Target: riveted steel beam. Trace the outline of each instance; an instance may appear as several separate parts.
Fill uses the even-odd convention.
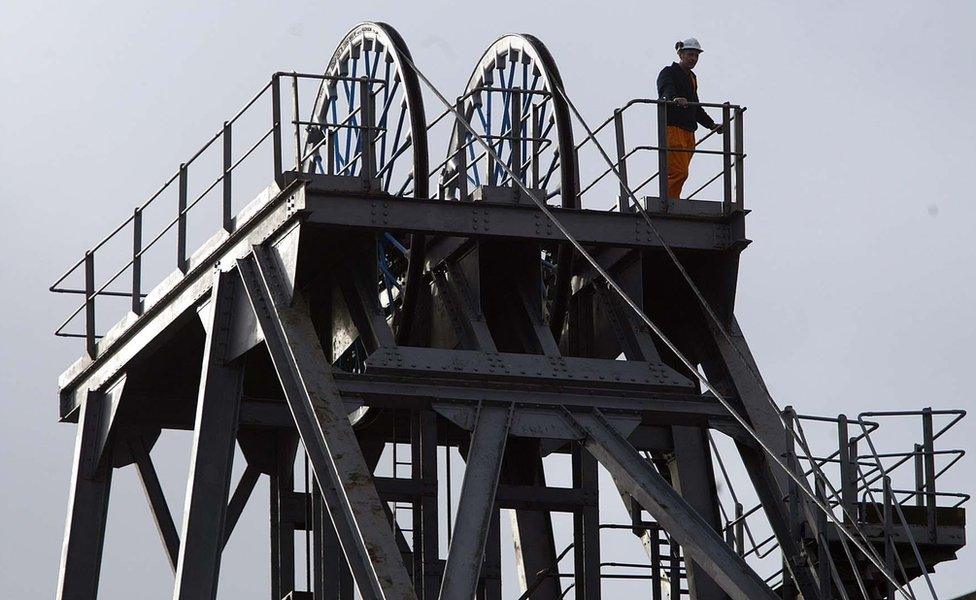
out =
[[[439,596],[440,600],[449,600],[473,597],[476,591],[495,506],[495,496],[513,410],[512,405],[482,405],[479,411],[468,455],[456,520]]]
[[[411,581],[400,556],[373,480],[347,416],[346,411],[302,297],[296,297],[291,305],[287,302],[288,294],[279,289],[282,279],[266,249],[256,246],[251,257],[238,261],[238,268],[288,403],[340,541],[361,594],[366,598],[415,598]]]
[[[175,573],[178,563],[180,542],[179,535],[152,461],[141,436],[134,436],[127,441],[131,453],[148,501],[171,567]]]
[[[96,449],[100,416],[106,401],[103,393],[91,392],[81,407],[76,437],[75,451],[57,594],[58,600],[89,600],[96,597],[98,586],[112,473],[111,461],[94,462],[92,458]]]
[[[693,560],[733,598],[739,600],[773,600],[778,597],[751,568],[719,535],[706,520],[685,501],[671,485],[618,433],[609,424],[598,411],[588,413],[568,413],[570,419],[585,433],[585,448],[611,472],[621,490],[639,502],[683,548],[686,555]]]
[[[558,242],[565,241],[563,234],[536,208],[524,205],[479,202],[475,203],[446,202],[434,199],[412,199],[408,201],[385,195],[371,195],[363,197],[342,196],[308,187],[304,195],[305,224],[312,226],[378,232],[389,231],[487,239],[500,238]],[[640,214],[550,207],[556,217],[579,242],[586,245],[631,247],[652,249],[663,247],[660,239]],[[742,216],[676,218],[650,215],[650,221],[666,242],[675,250],[721,251],[740,248],[747,244],[748,240],[734,236],[733,220]]]
[[[218,577],[224,540],[225,521],[238,424],[243,370],[241,363],[228,363],[226,357],[233,312],[233,296],[240,286],[235,274],[218,272],[214,275],[213,292],[207,324],[207,335],[197,403],[194,433],[179,556],[173,600],[211,600],[216,597]]]

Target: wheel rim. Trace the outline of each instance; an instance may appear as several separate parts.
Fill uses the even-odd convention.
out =
[[[384,23],[364,22],[351,29],[340,42],[326,68],[326,75],[352,79],[340,81],[322,81],[310,121],[321,124],[317,127],[310,125],[306,154],[311,154],[303,169],[309,172],[360,178],[368,191],[410,197],[428,197],[428,153],[426,117],[418,78],[410,66],[412,59],[406,44],[396,30]],[[422,272],[425,244],[423,235],[401,236],[385,233],[378,239],[377,290],[381,305],[392,319],[398,338],[408,337]],[[364,87],[368,91],[374,124],[372,161],[364,160],[362,149],[369,133],[362,128],[364,112],[361,100]]]
[[[578,180],[573,131],[569,110],[562,93],[562,80],[551,54],[540,40],[526,33],[502,36],[490,46],[478,62],[457,105],[458,111],[469,126],[489,143],[500,160],[505,161],[523,184],[548,203],[567,208],[579,208]],[[439,196],[447,200],[466,201],[472,199],[472,190],[485,186],[492,188],[510,188],[512,196],[522,202],[530,202],[504,170],[491,159],[465,127],[459,126],[453,131],[447,155],[450,159],[441,171],[439,182]],[[570,288],[572,250],[564,245],[555,245],[544,249],[541,257],[546,288],[546,316],[557,341],[562,331]]]

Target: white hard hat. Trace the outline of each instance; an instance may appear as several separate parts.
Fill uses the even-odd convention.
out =
[[[700,44],[696,38],[689,38],[676,44],[676,50],[696,50],[700,52],[704,52]]]

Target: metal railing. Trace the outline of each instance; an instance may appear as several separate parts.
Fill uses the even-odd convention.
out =
[[[377,80],[292,72],[276,72],[258,92],[168,178],[162,186],[107,235],[94,245],[50,286],[50,292],[83,295],[85,300],[54,330],[57,337],[85,338],[87,355],[93,359],[98,355],[97,340],[103,337],[96,333],[96,303],[99,297],[130,297],[130,311],[138,316],[144,312],[143,273],[143,256],[176,227],[175,267],[185,275],[190,265],[187,250],[187,225],[189,212],[216,188],[221,185],[221,208],[218,226],[228,234],[234,233],[236,227],[232,205],[234,196],[233,173],[241,164],[270,139],[272,159],[271,170],[275,182],[280,188],[285,186],[282,132],[283,126],[281,95],[281,78],[291,79],[294,135],[294,169],[298,170],[323,142],[306,151],[301,129],[314,126],[324,133],[321,140],[326,141],[331,137],[327,134],[341,128],[371,130],[369,123],[348,123],[362,108],[356,110],[342,123],[312,123],[300,119],[299,81],[306,79],[334,82],[357,82],[366,89],[377,89]],[[235,124],[246,114],[253,114],[256,103],[271,94],[270,126],[260,131],[255,142],[237,158],[233,153],[233,134]],[[221,140],[221,169],[215,179],[199,194],[192,199],[188,197],[188,178],[190,169],[201,156],[216,145]],[[128,260],[103,282],[96,282],[95,269],[99,253],[110,241],[118,239],[128,228],[132,246]],[[176,215],[161,225],[157,233],[146,244],[144,211],[175,185],[178,194]],[[131,273],[131,287],[127,292],[108,288],[127,272]],[[85,324],[84,333],[64,331],[83,311]],[[84,284],[82,288],[64,286],[65,280],[83,270]],[[361,103],[365,104],[370,95],[361,94]]]
[[[744,160],[746,156],[744,148],[743,115],[747,108],[729,103],[686,103],[681,106],[688,107],[715,108],[722,110],[720,125],[723,133],[721,150],[698,149],[703,143],[717,133],[719,129],[713,129],[696,141],[694,150],[670,147],[667,140],[667,106],[679,106],[677,102],[654,99],[638,98],[631,100],[621,107],[614,110],[612,115],[593,130],[593,136],[589,137],[576,145],[577,154],[601,132],[612,124],[616,152],[615,161],[591,181],[582,187],[578,194],[580,198],[615,170],[618,174],[619,194],[615,210],[632,213],[631,194],[635,196],[656,179],[658,183],[657,198],[663,209],[667,210],[669,199],[667,177],[660,174],[667,174],[671,153],[684,152],[722,157],[722,169],[683,199],[691,200],[717,180],[722,179],[722,193],[723,213],[744,209]],[[655,105],[657,133],[654,145],[644,144],[628,147],[626,142],[624,116],[628,110],[641,105]],[[633,186],[627,163],[640,152],[657,152],[657,171]]]
[[[640,563],[607,561],[599,563],[599,576],[600,580],[609,579],[647,581],[651,582],[651,594],[653,600],[662,600],[666,587],[670,598],[675,599],[689,595],[687,586],[682,587],[682,581],[687,581],[687,571],[683,556],[678,545],[657,522],[639,522],[635,520],[631,524],[601,523],[598,527],[599,532],[615,530],[650,534],[649,563]],[[550,579],[575,578],[577,574],[573,572],[559,572],[558,564],[575,548],[575,542],[571,542],[556,556],[554,562],[544,569],[534,574],[534,578],[526,582],[526,590],[515,600],[528,600],[544,582]],[[605,572],[604,569],[627,569],[645,571],[650,573]],[[575,586],[575,582],[562,589],[562,597],[566,596]],[[661,552],[662,547],[668,548],[666,553]]]
[[[841,512],[846,526],[859,529],[868,522],[879,525],[885,539],[884,562],[893,575],[898,570],[904,581],[908,581],[907,568],[891,542],[896,527],[904,530],[913,554],[923,576],[927,578],[920,554],[903,507],[913,505],[924,510],[929,542],[935,543],[938,535],[938,510],[940,502],[949,508],[958,508],[970,499],[970,494],[936,491],[937,481],[966,455],[963,449],[936,449],[935,442],[967,415],[964,410],[933,410],[866,412],[851,420],[843,414],[836,417],[798,415],[788,407],[784,412],[786,422],[791,424],[801,448],[789,458],[802,477],[813,482],[812,487],[826,505]],[[757,541],[747,519],[761,510],[762,503],[744,511],[717,448],[712,440],[713,453],[734,502],[734,516],[720,503],[725,524],[722,530],[729,544],[744,557],[765,558],[779,548],[774,534]],[[913,450],[901,452],[878,452],[871,435],[881,427],[880,419],[920,418],[921,424],[921,443],[913,443]],[[838,449],[825,456],[816,456],[811,453],[801,422],[828,423],[837,425]],[[893,488],[892,479],[906,463],[914,466],[912,489]],[[839,471],[838,486],[833,485],[822,469],[828,465],[836,465]],[[770,574],[766,581],[773,583],[786,581],[784,568]],[[827,536],[820,531],[817,542],[827,554]],[[933,421],[939,416],[948,417],[948,422],[936,429]],[[835,558],[828,556],[830,568],[836,572]],[[861,430],[855,435],[851,435],[852,424]],[[806,461],[808,467],[800,468],[800,460]],[[946,463],[937,469],[940,457]],[[783,500],[788,502],[792,496],[788,493]],[[858,452],[867,446],[868,453]]]

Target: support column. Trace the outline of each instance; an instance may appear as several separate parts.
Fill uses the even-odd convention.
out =
[[[221,555],[224,541],[225,520],[238,423],[243,370],[240,363],[228,364],[225,359],[233,313],[233,296],[238,283],[234,274],[217,272],[214,281],[197,405],[193,444],[188,479],[174,600],[213,600],[216,596]]]
[[[415,414],[411,429],[416,433],[413,443],[418,449],[414,458],[414,474],[423,484],[431,487],[435,492],[423,496],[415,505],[419,504],[419,510],[414,509],[414,553],[415,561],[420,563],[419,575],[422,580],[422,593],[418,595],[425,599],[436,599],[440,584],[438,561],[438,501],[436,493],[437,479],[437,414],[430,410],[419,410]]]
[[[717,501],[717,492],[707,439],[704,430],[699,427],[673,426],[674,459],[670,466],[672,483],[675,488],[694,510],[717,532],[721,530],[721,524]],[[711,579],[697,562],[689,560],[686,565],[690,595],[693,600],[723,600],[728,598],[720,586]]]
[[[127,441],[131,453],[151,509],[152,514],[172,568],[175,573],[178,563],[180,540],[160,483],[143,438],[139,436],[134,436]]]
[[[500,512],[496,504],[491,509],[491,519],[484,556],[484,564],[482,570],[481,584],[478,596],[479,600],[502,600],[501,567]]]
[[[275,432],[275,472],[271,475],[270,484],[271,590],[271,600],[281,600],[295,589],[294,533],[294,523],[287,519],[285,503],[294,491],[294,467],[298,438],[293,432],[282,430]]]
[[[553,565],[556,555],[551,516],[548,511],[519,509],[512,511],[511,523],[515,547],[515,556],[521,591],[525,591],[527,585],[531,585],[540,572],[551,570],[553,575],[540,582],[532,594],[532,600],[556,600],[561,597],[561,588],[557,568]],[[538,439],[514,438],[509,442],[510,449],[502,471],[502,480],[505,484],[546,486]]]
[[[596,459],[579,445],[573,452],[573,486],[592,495],[593,505],[577,510],[574,514],[574,546],[576,582],[576,595],[587,600],[599,600],[601,596],[599,508],[598,500],[599,496],[598,465]]]
[[[473,434],[465,471],[454,531],[450,546],[439,598],[443,600],[470,599],[476,592],[495,505],[494,501],[512,415],[512,407],[484,405],[480,408]]]
[[[325,525],[323,532],[322,570],[324,574],[323,589],[325,600],[352,600],[355,595],[355,586],[351,572],[335,529],[331,524],[328,510],[322,505],[322,518]]]
[[[747,563],[730,548],[719,535],[640,455],[603,417],[597,410],[592,413],[571,413],[571,418],[585,436],[585,446],[611,473],[621,490],[637,500],[685,551],[685,556],[697,562],[735,600],[776,600],[777,596],[772,591]]]
[[[367,599],[398,598],[415,598],[411,580],[397,548],[391,527],[355,434],[309,314],[306,297],[297,294],[292,302],[284,277],[266,248],[256,246],[250,258],[238,260],[238,268],[297,428],[305,446],[325,503],[362,596]]]
[[[111,460],[104,460],[97,463],[92,459],[96,453],[100,415],[105,403],[105,394],[90,391],[87,398],[82,405],[77,428],[75,450],[58,586],[58,600],[93,600],[97,595],[112,473]]]
[[[729,340],[708,320],[712,345],[709,358],[701,363],[710,382],[726,381],[733,386],[742,404],[744,418],[750,423],[757,435],[779,460],[784,461],[788,454],[787,435],[777,409],[762,379],[755,361],[736,319],[732,317],[727,328]],[[783,549],[788,568],[804,598],[816,598],[819,587],[815,574],[801,546],[791,533],[787,506],[784,500],[790,479],[783,470],[769,459],[763,450],[754,445],[737,443],[738,449],[778,541]]]

